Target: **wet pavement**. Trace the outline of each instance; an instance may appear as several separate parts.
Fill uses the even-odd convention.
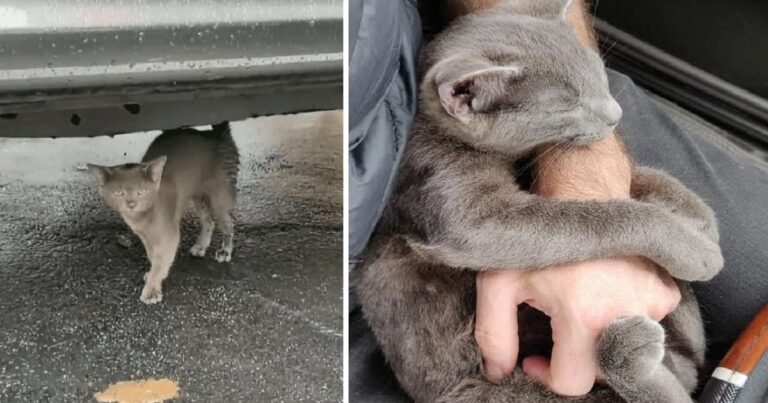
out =
[[[286,116],[275,116],[232,123],[233,134],[242,154],[233,263],[220,265],[212,257],[194,258],[186,252],[194,242],[196,223],[185,224],[180,253],[164,286],[163,302],[148,307],[139,301],[143,273],[149,268],[142,245],[121,220],[100,201],[88,172],[82,170],[86,162],[109,164],[138,161],[156,132],[84,139],[0,139],[0,402],[94,402],[94,394],[116,382],[131,379],[165,378],[179,382],[179,402],[329,402],[342,400],[342,114],[337,111]]]

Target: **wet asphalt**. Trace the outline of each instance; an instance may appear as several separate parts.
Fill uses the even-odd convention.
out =
[[[334,111],[287,116],[267,117],[232,123],[233,135],[242,155],[233,261],[229,264],[218,263],[211,257],[195,258],[187,254],[198,228],[195,222],[184,224],[181,251],[164,286],[163,302],[149,307],[139,301],[143,273],[149,268],[142,245],[120,218],[100,201],[88,172],[83,170],[85,163],[114,164],[138,160],[158,131],[87,139],[0,139],[0,402],[94,402],[93,395],[116,381],[164,377],[180,383],[178,402],[341,402],[342,398],[342,112]]]

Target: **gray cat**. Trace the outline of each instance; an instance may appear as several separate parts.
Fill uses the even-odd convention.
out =
[[[542,145],[585,145],[605,137],[616,127],[622,111],[610,94],[603,63],[595,52],[581,45],[563,18],[568,3],[558,0],[518,0],[458,19],[423,50],[419,109],[391,200],[360,263],[352,272],[352,282],[358,292],[364,314],[401,386],[416,402],[690,402],[704,356],[704,333],[698,305],[686,282],[709,280],[724,266],[714,214],[697,196],[667,174],[647,168],[634,168],[630,200],[600,201],[569,201],[540,198],[520,187],[516,163]],[[598,365],[608,384],[598,384],[588,395],[578,398],[559,397],[518,370],[496,385],[482,377],[482,358],[473,337],[476,273],[491,268],[514,268],[525,270],[621,255],[644,256],[668,270],[678,280],[683,296],[680,306],[660,324],[641,316],[617,319],[604,330],[598,344]],[[552,348],[547,317],[524,305],[519,312],[520,356],[549,354]]]
[[[230,262],[233,249],[234,223],[232,215],[236,200],[236,183],[238,171],[239,157],[228,123],[214,125],[212,131],[200,131],[188,128],[165,131],[153,141],[139,164],[127,164],[109,167],[88,164],[88,168],[97,176],[99,193],[108,206],[119,212],[123,219],[142,241],[151,264],[150,270],[144,276],[145,284],[139,299],[147,305],[162,301],[162,282],[168,275],[180,242],[180,220],[192,203],[200,222],[201,230],[196,242],[190,250],[191,255],[203,257],[210,244],[214,228],[217,222],[223,235],[222,245],[214,257],[220,262]]]

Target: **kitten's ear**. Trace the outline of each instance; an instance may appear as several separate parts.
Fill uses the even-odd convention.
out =
[[[151,180],[155,182],[159,182],[162,176],[163,170],[168,157],[165,156],[161,156],[150,161],[146,162],[142,164],[142,168],[144,172]]]
[[[541,18],[550,19],[565,19],[566,13],[568,8],[571,4],[573,0],[509,0],[508,3],[516,12]]]
[[[100,185],[104,184],[108,181],[112,174],[111,168],[103,166],[92,164],[86,164],[88,170],[94,174],[98,180]]]
[[[506,93],[509,80],[517,79],[523,75],[523,69],[518,66],[494,66],[471,72],[461,76],[457,79],[438,84],[438,92],[442,106],[447,113],[463,122],[467,121],[473,113],[479,113],[486,112],[501,97]]]

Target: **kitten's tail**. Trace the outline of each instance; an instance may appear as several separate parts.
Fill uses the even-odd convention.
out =
[[[218,151],[219,154],[222,158],[223,164],[223,168],[230,179],[233,185],[236,183],[239,167],[239,154],[235,143],[231,133],[231,129],[228,121],[224,121],[220,123],[212,125],[211,135],[219,138],[220,140]]]
[[[221,135],[227,135],[231,136],[231,132],[230,128],[229,121],[223,121],[223,122],[216,124],[212,125],[212,134]]]
[[[230,125],[228,121],[224,121],[217,124],[212,125],[212,129],[210,132],[206,132],[209,136],[216,137],[220,139],[222,143],[234,146],[234,141],[232,136],[231,131]]]

